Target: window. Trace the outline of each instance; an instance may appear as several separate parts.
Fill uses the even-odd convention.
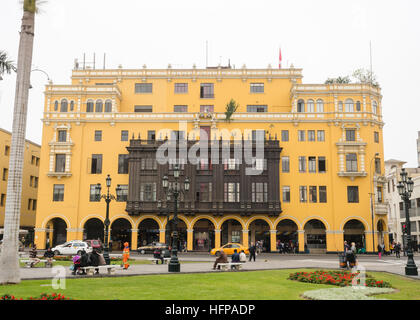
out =
[[[128,198],[128,185],[118,185],[119,187],[119,189],[116,195],[117,195],[117,197],[116,201],[121,202],[126,202]]]
[[[375,114],[379,113],[378,112],[378,108],[377,103],[378,102],[374,101],[372,103],[372,112]]]
[[[379,132],[376,132],[375,130],[374,135],[374,141],[375,143],[379,143]]]
[[[100,130],[95,130],[94,139],[94,141],[102,141],[102,131]]]
[[[224,183],[224,202],[240,202],[240,183]]]
[[[155,158],[142,158],[141,161],[141,170],[157,170],[157,162]]]
[[[287,157],[282,157],[282,172],[285,173],[289,173],[290,171],[290,163],[288,155]]]
[[[110,100],[106,100],[105,105],[105,112],[107,113],[112,112],[112,101]]]
[[[28,199],[28,208],[26,209],[31,210],[32,204],[32,199]]]
[[[91,184],[90,187],[90,202],[99,202],[100,200],[100,190],[98,189],[96,184]],[[99,185],[100,187],[100,184]]]
[[[129,155],[127,154],[119,154],[118,157],[118,174],[128,174],[128,159]]]
[[[238,170],[240,169],[240,165],[239,160],[238,160],[234,158],[232,159],[225,159],[224,162],[224,170]]]
[[[346,154],[346,171],[349,172],[356,172],[358,171],[357,158],[357,154],[353,153],[349,153],[351,154]]]
[[[37,207],[37,201],[38,200],[34,199],[32,201],[32,210],[35,211],[36,211]]]
[[[359,111],[357,112],[361,111],[361,105],[360,101],[357,101],[356,104],[356,111]]]
[[[3,181],[7,181],[8,175],[8,170],[7,168],[3,168],[3,174],[2,179]]]
[[[267,202],[268,200],[268,184],[266,183],[252,183],[252,202],[258,203]]]
[[[377,158],[375,158],[375,173],[377,174],[381,174],[381,159]]]
[[[212,105],[200,105],[200,113],[210,113],[214,112],[214,106]]]
[[[128,141],[129,133],[129,131],[127,130],[122,130],[121,133],[121,141]]]
[[[317,112],[322,113],[324,112],[324,103],[322,99],[318,99],[317,102]]]
[[[212,200],[212,183],[210,182],[206,183],[198,183],[196,195],[196,200],[202,202],[211,202]]]
[[[316,173],[316,157],[308,157],[308,172],[312,173]]]
[[[148,138],[147,136],[148,141],[152,142],[153,140],[154,142],[156,137],[155,130],[148,130]]]
[[[10,146],[7,146],[6,144],[5,149],[5,154],[4,152],[5,156],[9,156],[10,152]]]
[[[311,113],[315,112],[315,109],[314,100],[311,99],[307,101],[307,112],[311,112]]]
[[[39,178],[38,177],[34,177],[33,187],[36,188],[38,188],[38,184]]]
[[[305,141],[305,131],[303,130],[299,130],[298,133],[298,141]]]
[[[153,112],[153,106],[149,105],[141,105],[139,106],[135,106],[134,108],[134,112],[143,113]]]
[[[174,105],[174,112],[188,112],[188,106],[186,105]]]
[[[325,131],[323,130],[318,130],[317,133],[317,140],[320,142],[324,142],[325,140]]]
[[[345,130],[346,134],[346,141],[354,141],[356,140],[355,136],[356,138],[356,130],[352,129],[347,129]]]
[[[39,165],[40,158],[36,157],[36,166],[40,166]]]
[[[153,89],[153,84],[151,83],[136,83],[135,86],[135,93],[152,93]]]
[[[290,201],[290,186],[284,186],[283,185],[282,190],[283,198],[282,196],[283,202],[289,203]]]
[[[281,133],[281,140],[284,142],[288,142],[289,140],[289,131],[287,130],[282,130]]]
[[[258,140],[261,141],[265,141],[265,131],[263,130],[252,130],[252,141],[255,142]]]
[[[88,100],[86,106],[86,112],[93,112],[94,108],[94,102],[92,100]]]
[[[299,159],[299,172],[303,173],[306,172],[306,157],[304,156],[300,156]]]
[[[58,130],[58,142],[66,142],[67,138],[66,140],[67,136],[67,131],[65,130]]]
[[[300,202],[307,202],[307,187],[305,186],[300,186],[299,188],[299,192]]]
[[[64,154],[56,154],[55,168],[55,172],[65,172],[66,164],[66,155]]]
[[[174,93],[188,93],[188,83],[175,83],[174,86]]]
[[[98,100],[97,102],[96,100],[95,111],[96,113],[100,113],[103,112],[103,104],[102,100]]]
[[[58,101],[55,101],[54,106],[54,111],[57,112],[58,110],[58,103],[59,105]]]
[[[345,112],[354,112],[354,104],[352,99],[347,99],[345,102]]]
[[[247,112],[252,112],[256,113],[263,112],[267,112],[267,105],[247,105]]]
[[[56,202],[60,202],[64,201],[64,184],[54,184],[53,189],[53,201]]]
[[[343,103],[344,102],[340,101],[338,103],[338,112],[343,112]]]
[[[172,132],[171,130],[170,137],[171,139],[179,141],[181,140],[185,140],[185,131],[183,131],[173,130]]]
[[[200,98],[204,98],[206,99],[210,98],[214,98],[214,84],[212,83],[202,83],[200,86]]]
[[[315,130],[308,130],[308,141],[316,141],[315,138]]]
[[[5,206],[6,196],[6,194],[1,194],[0,202],[0,206],[3,207]]]
[[[327,203],[327,187],[325,186],[319,186],[319,202],[322,203]]]
[[[250,86],[250,92],[253,93],[264,93],[264,83],[251,83]]]
[[[34,176],[30,176],[30,181],[29,186],[32,187],[33,185]]]
[[[197,170],[212,170],[212,167],[211,160],[210,163],[208,159],[199,159],[197,165]]]
[[[91,168],[91,174],[101,174],[102,172],[102,154],[94,154],[92,155]]]
[[[359,197],[358,186],[349,186],[347,187],[348,201],[350,203],[358,203],[359,201]]]
[[[305,104],[304,100],[299,100],[297,104],[297,112],[300,113],[305,112]]]
[[[324,157],[318,157],[318,172],[321,173],[325,173],[326,171],[326,158]]]
[[[383,202],[383,198],[382,187],[377,187],[377,201],[378,203],[382,203]]]
[[[317,186],[309,186],[309,202],[312,203],[317,203]]]
[[[66,99],[62,99],[64,100],[61,100],[60,108],[60,112],[67,112],[68,110],[68,101]]]
[[[156,201],[156,183],[141,183],[140,186],[140,201],[151,202]]]

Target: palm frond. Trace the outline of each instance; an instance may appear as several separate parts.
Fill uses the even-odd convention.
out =
[[[41,13],[41,9],[40,8],[48,1],[42,0],[20,0],[21,4],[22,3],[24,11],[30,12],[33,13]]]
[[[6,52],[0,50],[0,75],[6,73],[10,74],[12,70],[13,71],[16,72],[17,70],[17,69],[12,60],[9,60],[9,58]]]

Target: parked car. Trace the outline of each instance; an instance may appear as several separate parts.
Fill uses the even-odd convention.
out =
[[[242,245],[238,243],[228,243],[220,247],[212,249],[210,253],[213,255],[219,256],[221,254],[218,252],[221,248],[226,254],[227,255],[233,255],[235,248],[239,254],[243,249],[245,254],[249,254],[249,248]]]
[[[88,253],[92,251],[92,247],[89,246],[88,243],[81,241],[70,241],[63,244],[55,246],[52,250],[53,251],[55,255],[76,255],[76,254],[80,255],[83,250]]]
[[[88,245],[90,247],[94,249],[100,249],[98,250],[102,251],[104,247],[101,241],[102,240],[84,240]]]
[[[155,249],[159,248],[159,249],[163,250],[164,249],[168,250],[168,245],[164,243],[157,242],[153,242],[145,246],[138,247],[137,252],[140,254],[153,253]]]

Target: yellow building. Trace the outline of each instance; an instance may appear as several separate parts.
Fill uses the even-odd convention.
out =
[[[26,139],[25,145],[24,162],[22,189],[20,228],[21,230],[25,230],[29,233],[20,232],[25,235],[26,243],[32,243],[34,236],[35,219],[37,208],[37,198],[40,160],[41,146]],[[0,189],[0,229],[3,229],[5,216],[5,211],[7,192],[8,169],[9,167],[11,140],[11,133],[3,129],[0,129],[0,168],[1,172]],[[3,230],[1,230],[0,238],[1,237]]]
[[[148,69],[144,66],[141,70],[109,70],[73,69],[71,85],[46,85],[43,123],[42,162],[40,172],[39,207],[36,224],[36,242],[41,249],[48,241],[52,244],[74,239],[103,238],[106,202],[95,199],[95,184],[100,183],[104,192],[107,173],[112,177],[111,193],[120,184],[119,200],[110,203],[111,238],[115,250],[126,240],[135,248],[153,240],[168,241],[167,215],[173,213],[173,204],[169,203],[164,211],[161,206],[166,200],[158,183],[143,183],[133,170],[136,161],[126,148],[131,145],[140,147],[143,141],[165,141],[172,130],[191,141],[199,140],[203,131],[209,134],[212,141],[226,136],[230,139],[255,139],[252,131],[264,130],[266,140],[278,141],[281,151],[274,172],[247,186],[226,182],[229,174],[221,176],[224,184],[201,182],[193,182],[194,191],[181,203],[179,232],[188,250],[204,250],[230,242],[250,243],[262,240],[267,251],[276,251],[278,242],[298,246],[300,252],[333,252],[342,251],[344,239],[372,251],[372,233],[377,238],[378,225],[387,232],[387,212],[382,193],[384,179],[381,89],[367,84],[302,84],[302,69],[246,69],[217,68],[197,69]],[[229,122],[225,118],[226,106],[232,98],[239,106]],[[139,197],[141,210],[129,211],[130,198]],[[143,185],[139,196],[130,185],[133,180]],[[216,177],[211,167],[206,169],[208,176]],[[375,216],[372,229],[372,208]],[[383,240],[388,247],[388,236]]]

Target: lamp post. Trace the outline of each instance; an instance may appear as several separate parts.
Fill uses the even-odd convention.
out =
[[[375,175],[373,173],[371,183],[371,194],[370,192],[371,200],[371,210],[372,228],[372,244],[373,242],[372,252],[375,252],[375,234],[374,229],[375,231],[374,224],[374,196],[375,194],[373,189],[374,187],[374,179]],[[379,156],[379,153],[375,153],[374,158],[372,158],[370,165],[370,171],[372,174],[372,164],[375,159]]]
[[[106,205],[106,217],[104,223],[105,227],[104,244],[104,251],[103,255],[107,265],[111,264],[110,263],[109,250],[109,227],[110,223],[109,216],[109,205],[111,201],[111,200],[115,200],[117,199],[115,195],[110,194],[111,181],[111,177],[108,173],[106,180],[107,192],[108,193],[101,195],[101,184],[98,183],[96,186],[96,197],[99,202],[101,198],[105,199]],[[117,197],[121,189],[120,185],[117,185],[116,191]]]
[[[179,180],[180,170],[178,164],[175,163],[173,173],[175,180],[173,187],[169,188],[168,176],[166,174],[162,180],[162,184],[164,191],[167,195],[168,201],[172,195],[174,199],[174,216],[173,220],[174,224],[173,238],[171,254],[171,259],[168,266],[168,272],[180,272],[180,264],[177,256],[178,250],[178,216],[177,218],[178,211],[178,199],[179,195],[183,192],[180,187]],[[190,184],[189,178],[186,177],[184,181],[184,188],[185,192],[189,192]]]
[[[405,269],[405,274],[408,275],[417,276],[418,272],[417,267],[414,261],[411,239],[411,229],[409,213],[410,199],[414,187],[414,183],[410,177],[408,177],[407,173],[403,167],[401,174],[400,172],[401,180],[397,186],[398,192],[404,202],[406,219],[406,228],[407,254],[408,258],[407,263]]]

